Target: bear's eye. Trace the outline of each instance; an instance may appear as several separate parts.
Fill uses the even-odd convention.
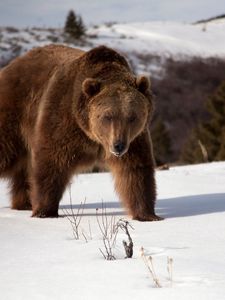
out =
[[[136,117],[137,116],[133,115],[129,117],[128,120],[129,123],[133,123],[136,119]]]
[[[113,117],[109,115],[105,115],[103,118],[104,121],[111,122],[113,118],[111,118]]]

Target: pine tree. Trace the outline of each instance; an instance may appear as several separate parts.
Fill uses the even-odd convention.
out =
[[[151,133],[154,151],[155,158],[156,162],[157,165],[161,165],[167,163],[168,163],[168,157],[170,156],[171,152],[171,143],[169,133],[165,125],[162,120],[159,117],[154,123],[152,127]]]
[[[64,28],[64,32],[70,35],[70,37],[77,39],[81,39],[80,38],[85,35],[85,27],[82,19],[81,16],[77,16],[73,10],[70,10],[67,16],[67,17]]]
[[[206,150],[209,161],[221,160],[225,160],[225,80],[218,88],[214,94],[207,100],[206,108],[210,115],[209,120],[198,125],[198,126],[193,132],[185,146],[182,154],[181,158],[184,162],[188,162],[193,163],[202,162],[202,155],[198,148],[202,145]],[[191,155],[187,154],[191,152]]]
[[[82,19],[81,16],[78,16],[77,19],[77,35],[81,37],[81,36],[85,35],[85,32],[86,30]]]

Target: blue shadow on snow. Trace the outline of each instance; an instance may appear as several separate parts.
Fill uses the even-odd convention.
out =
[[[207,194],[188,196],[184,196],[173,198],[165,199],[161,199],[156,202],[156,213],[160,216],[167,218],[171,218],[184,217],[214,213],[225,212],[225,193],[219,193],[217,194]],[[123,209],[119,202],[104,202],[105,209],[111,209],[111,211],[107,212],[107,215],[124,215],[126,214]],[[85,203],[83,216],[91,216],[96,214],[96,208],[100,209],[99,213],[101,213],[102,202],[98,202],[94,203]],[[72,213],[71,209],[69,204],[65,205],[61,205],[59,209],[63,209],[65,214]],[[75,214],[80,207],[80,204],[73,204],[72,208]],[[92,209],[95,211],[91,212],[85,213],[85,209]],[[116,211],[112,211],[112,209],[116,209]]]

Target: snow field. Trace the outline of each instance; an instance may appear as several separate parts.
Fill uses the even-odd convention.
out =
[[[114,215],[118,218],[128,218],[124,213],[113,190],[113,182],[109,173],[80,175],[75,178],[71,186],[71,192],[74,212],[79,206],[80,202],[86,198],[84,213],[80,226],[89,235],[89,222],[91,226],[92,238],[86,243],[84,239],[74,240],[70,223],[65,216],[57,219],[40,219],[30,218],[30,212],[22,211],[14,211],[9,209],[9,200],[6,182],[0,181],[0,264],[1,268],[0,279],[1,299],[111,299],[182,299],[224,299],[225,289],[225,261],[224,256],[225,248],[224,237],[225,215],[225,186],[224,182],[225,168],[225,162],[172,168],[167,171],[157,171],[158,197],[156,212],[167,219],[160,222],[140,222],[129,220],[135,230],[130,230],[134,245],[134,255],[132,259],[124,259],[124,252],[122,242],[126,237],[122,232],[118,236],[115,254],[118,260],[112,261],[104,260],[99,250],[103,246],[99,229],[96,220],[96,207],[100,208],[102,200],[106,204],[109,216]],[[155,288],[149,273],[140,256],[140,249],[143,245],[147,254],[152,256],[156,274],[163,288]],[[172,287],[168,279],[167,262],[168,256],[173,258],[173,280]],[[63,216],[63,208],[69,209],[69,194],[67,190],[61,203],[60,215]]]

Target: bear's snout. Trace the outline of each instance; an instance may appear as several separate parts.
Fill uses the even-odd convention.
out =
[[[122,141],[119,140],[117,141],[113,144],[113,148],[111,152],[113,154],[119,157],[120,156],[122,156],[126,151],[126,144]]]
[[[114,148],[115,152],[119,153],[119,154],[123,152],[125,148],[125,143],[121,142],[123,141],[119,141],[114,144]]]

